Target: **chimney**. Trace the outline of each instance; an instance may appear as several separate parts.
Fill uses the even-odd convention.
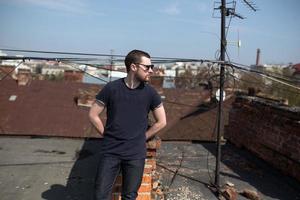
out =
[[[261,52],[259,48],[257,49],[256,62],[256,66],[259,66],[260,64],[260,52]]]
[[[97,93],[100,90],[97,88],[93,88],[95,87],[88,89],[79,89],[77,95],[78,93],[77,98],[77,104],[78,106],[91,107],[95,99],[95,97]]]
[[[156,88],[156,89],[161,88],[163,87],[164,77],[162,76],[151,76],[150,80],[150,84]]]
[[[31,79],[32,78],[31,73],[29,69],[18,69],[17,80],[19,86],[24,86],[28,84]]]
[[[64,80],[67,81],[81,82],[83,81],[83,77],[84,73],[81,71],[70,70],[66,70],[64,73]]]

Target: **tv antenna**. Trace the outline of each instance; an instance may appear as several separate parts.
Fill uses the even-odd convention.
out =
[[[214,10],[213,17],[215,17],[214,14],[216,10],[220,10],[220,14],[221,22],[221,29],[220,52],[220,62],[221,60],[219,86],[220,95],[219,99],[220,99],[218,106],[217,121],[217,137],[216,158],[216,162],[215,177],[214,186],[217,191],[218,194],[220,194],[220,172],[221,152],[221,135],[222,109],[223,103],[222,105],[224,88],[225,74],[225,56],[227,43],[226,36],[226,31],[227,29],[228,31],[230,23],[226,28],[226,17],[230,17],[230,20],[232,17],[236,17],[240,19],[246,19],[242,15],[237,13],[235,7],[236,9],[236,1],[234,0],[230,2],[226,3],[226,0],[221,0],[221,2],[214,2]],[[243,0],[244,4],[245,4],[251,9],[254,11],[257,11],[257,8],[255,4],[251,1],[247,0]],[[238,46],[242,43],[238,42]]]
[[[227,45],[236,46],[238,51],[238,56],[239,58],[240,50],[240,49],[242,45],[242,43],[240,39],[239,32],[239,28],[237,31],[237,40],[233,41],[227,41]]]
[[[256,12],[257,10],[258,12],[258,8],[256,4],[252,1],[246,0],[242,0],[242,1],[244,4],[245,5],[248,7],[252,10]]]

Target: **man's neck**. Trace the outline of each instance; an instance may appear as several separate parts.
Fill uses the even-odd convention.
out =
[[[138,87],[141,83],[142,82],[138,80],[135,76],[130,73],[129,74],[128,72],[127,77],[124,78],[125,83],[127,86],[128,87],[132,89],[134,89]]]

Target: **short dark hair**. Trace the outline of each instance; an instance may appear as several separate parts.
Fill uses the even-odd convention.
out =
[[[146,57],[150,59],[151,58],[149,54],[146,52],[139,50],[133,50],[129,52],[125,58],[125,64],[127,72],[131,71],[130,70],[130,68],[131,64],[136,63],[140,63],[142,57]]]

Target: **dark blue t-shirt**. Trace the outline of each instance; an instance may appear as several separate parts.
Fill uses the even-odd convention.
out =
[[[146,83],[141,83],[137,88],[133,89],[129,88],[125,83],[124,78],[122,78],[106,84],[102,90],[96,95],[96,100],[106,106],[107,110],[107,120],[104,131],[104,136],[101,147],[101,152],[107,155],[116,156],[123,159],[141,159],[146,157],[146,138],[145,133],[148,126],[148,114],[150,110],[153,110],[161,104],[161,98],[154,88]]]

